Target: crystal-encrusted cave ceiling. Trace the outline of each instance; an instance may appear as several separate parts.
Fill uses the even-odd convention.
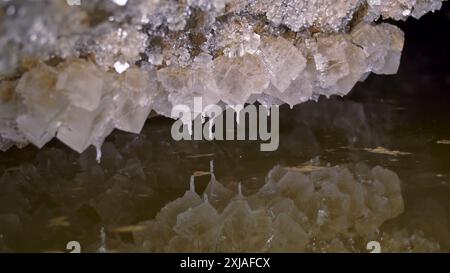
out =
[[[0,150],[6,150],[15,145],[23,146],[29,143],[41,148],[55,137],[76,151],[81,152],[91,145],[100,147],[106,137],[115,129],[136,133],[140,132],[151,111],[169,117],[174,104],[190,103],[195,96],[201,96],[205,103],[245,104],[258,101],[263,104],[288,104],[292,106],[323,95],[346,95],[358,81],[364,80],[370,73],[393,74],[397,72],[404,43],[404,33],[384,19],[404,20],[410,17],[418,18],[427,13],[441,8],[442,0],[208,0],[168,1],[148,0],[118,1],[95,0],[83,1],[48,0],[42,1],[0,0]]]

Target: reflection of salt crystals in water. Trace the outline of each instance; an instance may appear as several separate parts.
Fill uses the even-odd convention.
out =
[[[231,251],[270,251],[294,251],[354,251],[356,240],[368,240],[379,234],[378,230],[385,221],[396,217],[404,210],[399,178],[391,171],[378,167],[370,169],[360,164],[346,167],[331,167],[311,168],[309,172],[302,169],[276,167],[269,172],[266,184],[254,193],[245,196],[241,193],[243,185],[239,183],[235,192],[230,195],[231,191],[212,178],[203,195],[203,200],[193,191],[163,208],[154,220],[143,223],[146,229],[133,233],[138,249],[146,251],[192,252]],[[371,184],[360,183],[358,175],[371,180]],[[175,223],[173,228],[164,223]],[[215,195],[211,195],[213,183]]]
[[[16,8],[24,12],[1,17],[0,23],[6,27],[1,37],[0,76],[13,86],[17,99],[5,101],[2,95],[0,103],[8,109],[8,122],[0,128],[3,150],[15,143],[19,145],[29,142],[40,148],[55,136],[76,151],[83,152],[89,145],[101,143],[114,128],[138,134],[151,110],[168,116],[174,105],[189,103],[193,97],[203,97],[207,104],[217,104],[220,100],[226,104],[241,105],[254,101],[288,103],[291,107],[311,99],[316,99],[321,95],[346,95],[357,82],[367,77],[369,73],[394,74],[398,69],[405,36],[399,28],[386,23],[374,24],[379,17],[403,20],[410,16],[418,18],[427,12],[441,8],[441,0],[403,2],[398,0],[376,1],[345,0],[335,4],[335,0],[291,1],[284,0],[200,1],[137,1],[113,0],[115,4],[83,5],[76,8],[68,8],[51,1],[45,5],[39,5],[31,1],[21,1]],[[91,14],[110,14],[115,19],[90,18]],[[173,35],[186,28],[193,35]],[[185,121],[190,135],[194,134],[191,124]],[[159,56],[154,65],[145,61]],[[236,109],[236,123],[240,123],[238,109]],[[95,28],[85,22],[96,21]],[[17,80],[20,71],[27,71]],[[89,56],[88,61],[78,56]],[[196,24],[187,24],[192,19]],[[30,59],[38,61],[36,66]],[[311,39],[311,29],[315,32]]]
[[[431,253],[442,252],[441,247],[439,242],[434,239],[430,238],[421,230],[409,231],[405,229],[400,229],[396,228],[392,232],[383,234],[383,248],[386,248],[395,253],[401,252],[418,253]]]
[[[317,225],[321,226],[322,225],[324,224],[328,216],[326,211],[323,209],[319,209],[317,215]]]
[[[190,178],[190,190],[191,192],[195,192],[195,177],[193,174]]]
[[[211,178],[211,182],[213,185],[216,180],[214,172],[214,160],[211,160],[210,163],[210,172]]]
[[[105,253],[107,252],[106,243],[106,235],[104,227],[102,225],[100,232],[100,246],[98,250],[99,253]]]

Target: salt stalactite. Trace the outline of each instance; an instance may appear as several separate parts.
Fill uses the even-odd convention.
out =
[[[194,121],[193,120],[187,123],[188,128],[188,132],[190,136],[193,136],[194,132],[193,134]]]
[[[196,192],[195,189],[195,177],[193,174],[190,178],[190,188],[189,190],[194,193]]]
[[[215,177],[214,170],[214,160],[211,160],[210,163],[210,174],[211,178],[210,182],[212,185],[217,182]]]
[[[241,105],[235,105],[237,106],[233,106],[232,108],[235,112],[235,118],[236,124],[240,125],[241,111],[243,110],[243,106]]]
[[[107,252],[106,243],[106,237],[105,228],[102,226],[100,230],[100,246],[98,250],[99,253],[105,253]]]
[[[213,130],[214,125],[214,121],[216,117],[211,117],[213,118],[210,118],[208,130],[208,136],[211,141],[214,137]]]
[[[97,163],[101,164],[99,163],[101,163],[101,159],[102,155],[101,147],[97,146],[95,146],[96,150],[96,159]]]

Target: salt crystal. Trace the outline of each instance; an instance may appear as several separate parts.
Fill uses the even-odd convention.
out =
[[[121,63],[123,62],[117,61],[114,65],[114,69],[115,69],[117,73],[121,74],[127,70],[130,66],[127,62]]]

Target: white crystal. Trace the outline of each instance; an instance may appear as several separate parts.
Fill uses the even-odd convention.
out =
[[[90,111],[93,111],[98,108],[103,94],[103,83],[104,85],[103,73],[100,69],[90,62],[82,61],[76,61],[68,64],[68,67],[63,67],[61,72],[58,77],[55,88],[66,94],[73,105]]]
[[[123,63],[119,61],[117,61],[114,65],[114,67],[117,73],[121,74],[127,70],[130,66],[127,62]]]

